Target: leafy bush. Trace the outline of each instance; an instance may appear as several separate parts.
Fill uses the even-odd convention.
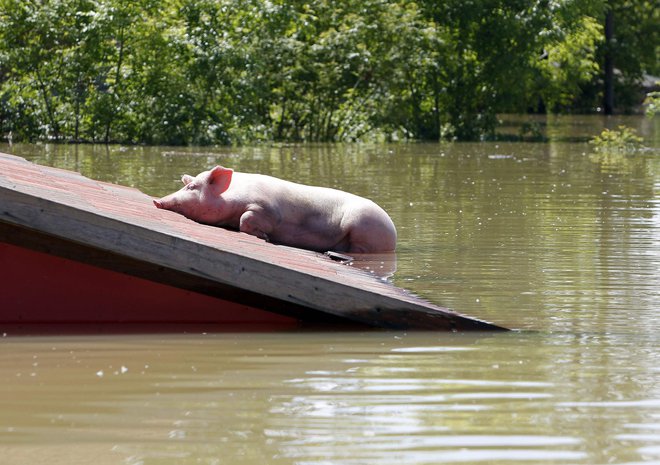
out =
[[[648,93],[644,102],[646,106],[645,113],[647,117],[651,118],[655,116],[656,114],[660,113],[660,91],[656,91]]]
[[[603,130],[601,134],[592,138],[590,142],[598,152],[611,152],[628,153],[636,151],[641,147],[643,139],[637,135],[635,129],[620,125],[617,130],[613,130],[607,129]]]

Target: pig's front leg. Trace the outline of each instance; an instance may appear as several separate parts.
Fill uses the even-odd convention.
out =
[[[263,213],[259,213],[251,210],[248,210],[241,215],[240,220],[239,229],[240,231],[257,237],[267,241],[269,240],[268,234],[272,231],[272,224],[268,220]]]

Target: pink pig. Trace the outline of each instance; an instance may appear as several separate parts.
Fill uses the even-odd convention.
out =
[[[184,187],[180,190],[153,202],[156,207],[174,211],[201,223],[232,228],[275,243],[319,251],[329,251],[361,253],[389,252],[395,250],[397,234],[392,220],[384,210],[372,201],[349,193],[329,188],[302,185],[265,175],[235,172],[231,169],[217,166],[194,177],[185,174],[182,178]]]

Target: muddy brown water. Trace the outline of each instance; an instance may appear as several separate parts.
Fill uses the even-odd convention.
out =
[[[362,263],[377,272],[387,268],[393,282],[437,303],[520,331],[494,334],[305,331],[264,333],[199,331],[153,334],[0,335],[0,464],[376,464],[660,464],[660,131],[658,119],[557,118],[538,123],[550,141],[435,144],[278,145],[247,148],[210,148],[31,145],[0,146],[0,150],[44,164],[75,170],[93,178],[134,186],[155,197],[177,189],[181,173],[195,174],[215,164],[348,190],[374,199],[392,215],[400,235],[396,263]],[[597,153],[583,140],[606,127],[622,123],[638,128],[649,148],[630,155]]]

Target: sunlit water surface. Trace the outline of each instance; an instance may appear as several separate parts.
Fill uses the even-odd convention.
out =
[[[30,336],[0,335],[0,463],[4,464],[426,464],[453,463],[660,464],[660,157],[657,122],[638,119],[624,121],[640,130],[650,148],[630,155],[596,153],[583,140],[616,120],[564,118],[542,127],[551,141],[538,143],[420,144],[320,146],[269,146],[254,148],[170,148],[28,145],[0,146],[0,151],[18,154],[39,163],[80,171],[88,177],[130,185],[156,197],[177,189],[182,172],[194,174],[216,164],[344,189],[372,198],[389,211],[399,230],[398,268],[391,280],[434,302],[521,331],[497,334],[358,332],[212,333]]]

